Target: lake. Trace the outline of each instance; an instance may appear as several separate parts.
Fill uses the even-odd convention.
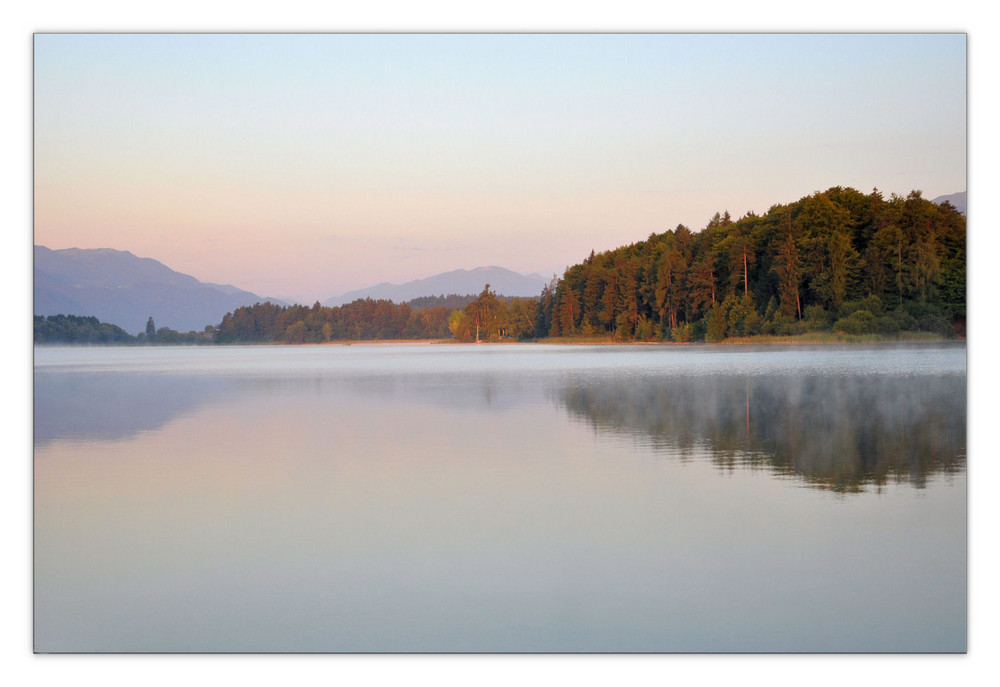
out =
[[[36,347],[34,377],[34,643],[37,652],[962,652],[967,646],[966,352],[964,343],[860,346],[705,346],[379,345],[184,347]]]

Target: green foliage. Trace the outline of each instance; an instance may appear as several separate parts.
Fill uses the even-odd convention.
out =
[[[705,318],[706,322],[705,340],[711,343],[720,342],[725,339],[727,326],[726,310],[721,306],[713,306]]]
[[[506,322],[506,310],[505,303],[497,298],[490,288],[489,284],[486,284],[483,291],[475,300],[467,305],[463,310],[467,323],[467,328],[472,339],[476,341],[486,341],[497,340],[503,335]],[[462,340],[468,340],[461,336]]]
[[[687,343],[693,340],[694,334],[694,327],[690,323],[686,323],[680,326],[672,328],[670,334],[671,340],[678,343]]]
[[[915,331],[919,328],[917,320],[903,309],[901,308],[886,314],[876,319],[875,330],[877,333],[889,335],[904,331]]]
[[[699,233],[681,226],[627,246],[592,254],[543,291],[536,314],[536,329],[554,336],[609,335],[619,340],[648,339],[647,321],[659,322],[661,331],[673,338],[673,331],[689,324],[692,338],[718,341],[728,336],[830,330],[835,323],[861,309],[870,312],[879,324],[861,324],[887,329],[909,320],[886,312],[916,301],[940,308],[933,318],[912,316],[917,325],[944,334],[941,318],[960,327],[965,315],[965,217],[949,206],[936,206],[915,191],[905,198],[884,198],[876,189],[869,196],[849,188],[835,187],[784,205],[774,205],[763,217],[749,213],[735,222],[727,213],[717,213]]]
[[[724,305],[728,311],[726,319],[727,323],[726,332],[728,336],[741,337],[756,335],[761,333],[762,319],[755,307],[753,297],[749,295],[731,295]]]
[[[534,298],[514,298],[509,300],[507,311],[506,329],[509,336],[519,340],[533,337],[535,333],[536,312],[538,304]]]
[[[552,282],[544,287],[540,295],[536,309],[535,325],[534,330],[537,336],[547,336],[552,328],[553,322],[554,294],[558,281],[554,276]]]
[[[270,342],[317,343],[333,340],[344,340],[440,337],[446,321],[446,313],[431,308],[415,314],[407,304],[395,304],[387,300],[361,299],[338,307],[324,307],[317,303],[310,307],[301,305],[277,306],[268,302],[242,307],[226,315],[217,328],[215,340],[220,343]]]
[[[402,338],[409,339],[418,339],[422,338],[441,339],[448,338],[450,334],[449,321],[450,310],[444,306],[433,306],[415,311],[412,311],[406,325]]]
[[[153,319],[149,319],[146,330],[133,337],[116,325],[99,322],[96,317],[67,315],[60,314],[46,317],[34,315],[34,343],[41,344],[193,344],[212,343],[215,327],[207,326],[205,331],[181,333],[166,327],[150,329]]]
[[[448,319],[448,326],[450,331],[455,338],[464,341],[469,341],[473,339],[469,328],[469,320],[464,311],[460,310],[453,310]]]
[[[950,320],[939,307],[917,301],[889,313],[882,314],[880,310],[874,310],[863,307],[853,308],[849,313],[835,322],[833,326],[834,331],[850,334],[863,334],[872,333],[891,335],[906,331],[920,331],[933,333],[946,338],[955,337],[955,330]],[[866,301],[877,300],[877,297],[869,297]]]
[[[915,320],[917,330],[930,332],[950,338],[956,334],[948,313],[940,307],[929,303],[918,301],[913,301],[904,306],[905,313]]]
[[[284,339],[286,343],[303,343],[306,341],[308,330],[304,321],[299,320],[285,330]]]
[[[215,342],[222,343],[274,342],[293,344],[347,340],[436,339],[456,338],[463,341],[475,341],[477,324],[481,340],[497,340],[501,338],[529,338],[535,335],[537,301],[533,298],[499,298],[487,286],[481,295],[457,310],[434,304],[438,298],[425,299],[419,309],[412,309],[408,303],[396,304],[388,300],[361,299],[338,307],[324,307],[317,303],[310,307],[298,305],[284,307],[265,302],[239,308],[227,314],[214,330]]]
[[[884,311],[882,300],[877,295],[870,295],[865,298],[846,302],[842,304],[838,311],[841,318],[846,317],[859,310],[865,310],[877,316],[883,315]]]
[[[833,325],[833,331],[849,334],[861,334],[872,333],[876,331],[876,316],[868,310],[862,309],[853,311],[849,316],[837,320]]]
[[[639,315],[636,327],[636,340],[640,341],[649,342],[658,341],[662,339],[662,332],[660,327],[653,320],[644,314]]]
[[[805,308],[804,324],[807,331],[819,331],[829,329],[832,323],[831,315],[820,305],[810,305]]]
[[[608,337],[617,340],[723,341],[727,336],[782,335],[831,330],[887,334],[920,330],[948,337],[963,331],[966,308],[966,220],[949,204],[938,206],[923,198],[919,191],[886,199],[875,189],[869,196],[849,188],[835,187],[784,205],[773,205],[763,217],[749,213],[735,222],[728,212],[715,214],[699,233],[680,226],[629,245],[591,255],[546,286],[538,299],[500,298],[487,287],[477,296],[435,296],[400,304],[385,300],[362,299],[336,308],[256,304],[226,314],[219,326],[184,334],[156,326],[150,316],[145,332],[135,337],[115,332],[92,318],[36,319],[35,342],[145,343],[240,342],[316,343],[336,340],[446,338],[452,336],[462,341],[536,338],[546,336]]]
[[[808,331],[807,323],[794,317],[781,315],[780,314],[775,316],[770,328],[771,332],[765,332],[781,336],[792,336],[804,334]]]
[[[479,296],[437,296],[401,304],[365,299],[334,308],[258,304],[228,313],[214,333],[217,342],[319,342],[332,340],[454,337],[462,341],[587,336],[619,340],[721,341],[727,338],[765,334],[786,335],[829,330],[889,334],[920,329],[946,336],[965,329],[965,218],[950,205],[936,206],[915,191],[905,198],[885,198],[875,189],[869,196],[849,188],[835,187],[784,205],[773,205],[763,217],[749,213],[735,222],[728,212],[715,214],[699,233],[680,226],[632,244],[589,256],[546,285],[538,299],[503,299],[486,287]]]
[[[35,344],[117,344],[134,343],[136,339],[121,328],[112,324],[100,322],[96,317],[67,315],[60,314],[46,317],[38,315],[34,316],[33,327],[33,339]]]
[[[407,302],[412,311],[416,311],[441,306],[450,310],[461,309],[476,299],[476,295],[469,295],[447,294],[449,295],[429,296],[412,299]]]

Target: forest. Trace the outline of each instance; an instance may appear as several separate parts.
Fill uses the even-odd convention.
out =
[[[478,297],[430,297],[423,309],[387,301],[362,300],[336,308],[258,304],[227,315],[215,334],[218,342],[256,341],[315,342],[349,339],[455,338],[460,341],[533,340],[548,338],[592,338],[625,341],[713,342],[764,335],[793,336],[813,332],[896,337],[902,332],[925,332],[947,338],[965,334],[966,296],[966,219],[951,204],[936,205],[917,192],[885,199],[877,189],[867,195],[850,188],[835,187],[786,205],[774,205],[763,215],[749,213],[734,222],[728,212],[716,215],[697,233],[682,225],[634,244],[591,255],[544,288],[539,298],[500,298],[487,285]]]
[[[95,319],[61,315],[35,319],[35,343],[240,343],[249,342],[318,343],[343,340],[450,339],[469,341],[563,339],[633,341],[714,342],[766,335],[793,336],[814,332],[895,337],[904,332],[927,332],[939,337],[964,336],[966,311],[966,217],[947,202],[939,205],[923,198],[920,190],[886,199],[877,189],[866,195],[852,188],[835,187],[784,205],[773,205],[763,216],[750,212],[734,221],[728,212],[718,213],[697,233],[682,225],[626,246],[591,254],[544,288],[538,298],[513,298],[496,295],[487,284],[478,296],[430,296],[405,303],[365,299],[335,307],[259,303],[227,313],[220,324],[184,334],[153,325],[135,337]]]
[[[254,342],[314,343],[345,340],[440,339],[456,338],[463,341],[492,340],[503,338],[525,338],[533,336],[535,330],[534,317],[537,299],[498,297],[487,284],[479,297],[455,295],[417,299],[416,308],[409,303],[396,304],[389,300],[360,299],[338,307],[326,307],[316,303],[311,307],[296,305],[287,307],[264,303],[242,307],[226,315],[215,330],[215,341],[219,343]],[[451,304],[465,303],[464,308],[430,304],[441,301]]]
[[[145,331],[133,336],[117,325],[101,322],[96,317],[59,314],[45,317],[40,315],[34,315],[34,344],[134,344],[151,343],[174,344],[212,343],[214,339],[214,327],[208,326],[201,332],[190,331],[185,334],[166,327],[156,328],[153,318],[149,318]]]
[[[34,344],[53,343],[110,344],[134,342],[135,338],[123,329],[115,325],[101,322],[95,317],[90,316],[86,317],[60,314],[46,317],[39,315],[34,315]]]
[[[905,198],[894,195],[887,199],[876,189],[868,196],[850,188],[835,187],[786,205],[774,205],[763,215],[749,213],[734,222],[728,213],[716,214],[702,231],[693,232],[683,225],[631,245],[596,254],[571,267],[540,297],[537,330],[552,337],[607,336],[620,340],[722,341],[728,338],[761,335],[794,335],[812,331],[892,335],[905,331],[925,331],[946,337],[964,334],[966,294],[966,219],[948,202],[937,206],[915,190]]]

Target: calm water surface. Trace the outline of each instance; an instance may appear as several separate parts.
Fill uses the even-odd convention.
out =
[[[726,347],[392,346],[35,348],[35,648],[41,652],[456,652],[965,651],[967,614],[966,427],[966,351],[963,344],[896,347]]]

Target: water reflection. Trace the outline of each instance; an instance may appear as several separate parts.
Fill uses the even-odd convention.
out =
[[[959,375],[885,376],[812,375],[799,377],[672,377],[668,379],[641,378],[562,387],[555,396],[571,415],[590,424],[597,432],[628,435],[642,439],[659,451],[688,457],[696,450],[708,450],[719,467],[766,466],[776,474],[796,476],[811,486],[842,492],[856,492],[868,485],[882,486],[891,480],[923,488],[929,476],[940,473],[951,474],[964,469],[966,454],[966,379]]]
[[[257,396],[278,408],[285,398],[306,397],[315,406],[345,407],[358,400],[430,406],[453,411],[504,413],[544,406],[565,408],[571,418],[588,423],[598,434],[624,436],[681,459],[707,454],[719,468],[760,467],[818,488],[848,493],[901,481],[922,489],[930,476],[964,470],[966,455],[966,379],[964,374],[850,374],[845,372],[790,374],[778,367],[770,374],[687,374],[634,367],[581,370],[468,369],[459,374],[414,368],[389,375],[373,369],[295,369],[295,375],[279,369],[265,374],[167,374],[160,372],[35,372],[35,445],[41,447],[55,440],[118,440],[159,428],[204,406]]]
[[[753,354],[667,349],[431,348],[259,347],[240,349],[47,351],[36,366],[36,446],[34,472],[34,632],[37,651],[965,651],[966,637],[965,365],[963,351],[820,351]],[[864,492],[844,498],[795,485]],[[879,496],[862,485],[891,482]]]
[[[34,441],[36,446],[43,446],[55,440],[119,440],[133,437],[143,432],[160,428],[178,417],[191,412],[203,405],[223,398],[231,392],[235,380],[199,377],[146,374],[80,374],[36,373],[34,380]]]

